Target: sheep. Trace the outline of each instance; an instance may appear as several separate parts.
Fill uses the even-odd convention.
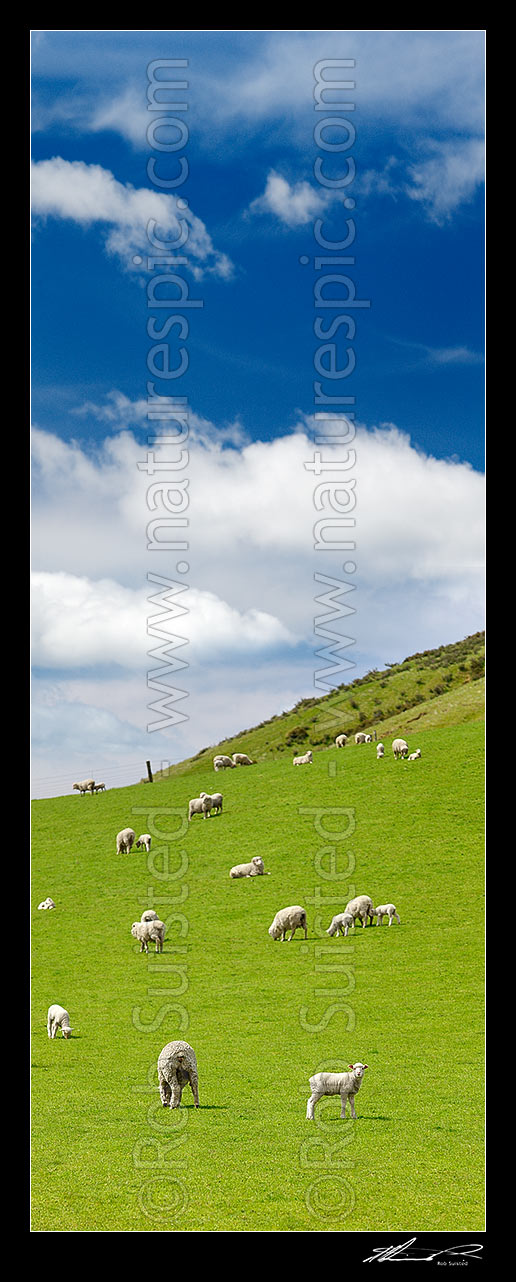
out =
[[[380,759],[384,757],[384,747],[383,743],[379,742],[377,745],[376,753],[377,759]]]
[[[295,766],[303,764],[313,764],[313,755],[311,750],[308,750],[304,755],[293,758],[293,765]]]
[[[229,873],[230,878],[252,877],[260,875],[270,875],[270,873],[265,873],[263,860],[259,857],[253,857],[251,862],[234,866]]]
[[[145,848],[147,854],[150,850],[151,844],[151,834],[141,834],[136,843],[136,849]]]
[[[222,812],[223,804],[223,796],[219,793],[215,793],[210,795],[202,792],[199,797],[202,803],[202,812],[205,818],[211,816],[211,812],[212,808],[216,813]]]
[[[345,747],[347,740],[348,736],[345,734],[339,734],[335,740],[335,744],[338,748]]]
[[[189,800],[188,817],[188,821],[191,821],[192,817],[196,814],[203,814],[202,802],[202,798],[197,798]]]
[[[243,753],[234,753],[232,758],[235,765],[240,766],[252,765],[256,763],[250,759],[248,755]]]
[[[148,954],[148,943],[151,941],[156,943],[156,953],[163,952],[163,942],[165,934],[165,924],[157,918],[150,921],[132,923],[131,932],[132,936],[140,941],[140,953],[144,951]]]
[[[141,923],[156,921],[160,920],[156,911],[152,909],[148,909],[143,912],[140,919]]]
[[[365,732],[357,732],[355,735],[355,744],[359,745],[366,742],[366,737]]]
[[[406,757],[408,753],[408,746],[405,740],[400,738],[393,740],[392,747],[395,759]]]
[[[60,1027],[63,1037],[67,1040],[70,1036],[72,1031],[69,1014],[60,1004],[54,1004],[49,1007],[47,1015],[47,1030],[49,1038],[55,1039],[58,1030]]]
[[[92,778],[81,782],[74,782],[72,786],[73,790],[78,790],[81,795],[84,795],[87,791],[91,791],[92,795],[95,787],[95,782]]]
[[[177,1108],[180,1104],[183,1088],[189,1083],[191,1088],[195,1108],[199,1108],[198,1081],[198,1074],[196,1057],[192,1047],[186,1041],[171,1041],[161,1051],[157,1062],[160,1097],[163,1107]]]
[[[105,791],[106,787],[105,783],[101,782],[102,783],[95,783],[93,791],[96,793],[101,791]]]
[[[367,743],[371,743],[372,741],[372,735],[370,734],[366,734],[365,737],[364,742]]]
[[[227,768],[237,768],[235,763],[228,755],[218,755],[213,758],[213,763],[215,771]]]
[[[394,905],[395,904],[390,903],[378,906],[376,909],[377,922],[377,926],[381,926],[383,923],[383,916],[386,915],[389,917],[389,928],[392,924],[393,918],[396,918],[397,922],[401,925],[400,918]]]
[[[291,933],[287,942],[290,942],[294,934],[298,927],[303,929],[305,940],[307,939],[307,921],[305,909],[300,906],[290,906],[277,912],[268,930],[270,937],[274,940],[280,940],[285,941],[287,929],[291,929]]]
[[[407,759],[409,761],[413,761],[417,759],[421,758],[421,750],[417,749],[414,753],[410,754]]]
[[[53,900],[48,896],[47,899],[41,902],[38,906],[38,910],[47,910],[55,908],[55,904]]]
[[[130,852],[135,840],[135,832],[130,828],[126,828],[117,834],[116,843],[116,850],[117,854]]]
[[[346,1105],[349,1098],[351,1118],[356,1119],[356,1113],[354,1105],[355,1097],[362,1083],[363,1074],[368,1065],[358,1062],[354,1065],[350,1064],[350,1071],[341,1073],[322,1072],[316,1074],[309,1079],[311,1094],[307,1104],[306,1120],[313,1120],[315,1105],[321,1097],[326,1096],[341,1095],[341,1119],[345,1119],[346,1113]]]
[[[370,897],[366,895],[361,895],[351,900],[346,906],[345,913],[351,915],[353,919],[353,928],[355,925],[355,921],[357,917],[361,920],[363,929],[366,924],[366,918],[369,917],[371,926],[376,912]]]
[[[340,932],[347,937],[349,928],[354,925],[354,919],[351,913],[345,912],[333,917],[332,921],[326,932],[331,936],[335,935],[338,937]]]

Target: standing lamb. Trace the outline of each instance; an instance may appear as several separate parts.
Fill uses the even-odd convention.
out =
[[[105,791],[106,787],[105,783],[101,782],[99,783],[95,783],[93,791],[96,793],[101,791]]]
[[[417,759],[421,758],[421,750],[418,748],[416,751],[408,756],[408,761],[413,761]]]
[[[61,1005],[55,1004],[49,1007],[47,1015],[47,1030],[49,1038],[55,1039],[58,1030],[60,1027],[63,1037],[66,1039],[70,1038],[71,1030],[69,1014]]]
[[[165,925],[160,919],[154,919],[149,921],[132,923],[131,933],[140,943],[140,953],[144,951],[148,954],[148,942],[155,942],[156,946],[155,951],[161,953],[163,952],[163,942],[165,935]]]
[[[252,877],[262,875],[270,875],[270,873],[265,873],[263,861],[261,857],[253,857],[250,862],[234,866],[230,871],[230,878]]]
[[[163,1048],[158,1058],[158,1075],[160,1095],[163,1107],[177,1108],[180,1104],[183,1089],[189,1082],[192,1092],[195,1108],[199,1108],[198,1081],[198,1074],[196,1057],[192,1047],[185,1041],[172,1041]]]
[[[248,755],[243,753],[234,753],[232,758],[235,765],[240,766],[252,765],[256,763],[250,759]]]
[[[285,941],[287,929],[292,931],[287,942],[290,942],[297,928],[303,928],[305,940],[307,939],[307,921],[305,909],[300,906],[291,906],[277,912],[268,932],[272,939]]]
[[[351,913],[345,912],[333,917],[330,927],[326,931],[330,936],[334,935],[338,937],[340,932],[347,937],[350,927],[354,926],[354,919]]]
[[[362,744],[366,742],[366,736],[365,732],[357,732],[355,735],[355,743],[358,745]]]
[[[215,771],[227,768],[236,768],[235,762],[227,755],[218,755],[213,758],[213,763]]]
[[[345,913],[351,915],[353,919],[353,927],[357,918],[361,919],[363,929],[366,925],[366,919],[369,918],[369,924],[372,925],[374,916],[376,915],[376,911],[373,905],[373,902],[369,896],[365,895],[361,895],[351,900],[346,906]]]
[[[401,924],[400,919],[394,904],[390,903],[387,904],[376,906],[377,926],[383,925],[383,916],[387,915],[389,919],[389,928],[391,925],[394,917],[400,925]]]
[[[405,740],[401,738],[398,738],[393,741],[392,746],[393,751],[395,759],[406,757],[408,753],[408,746]]]
[[[372,741],[372,736],[371,734],[367,734],[366,733],[364,742],[367,743],[371,743]]]
[[[313,764],[313,755],[311,750],[309,750],[303,755],[297,757],[293,759],[293,765],[295,766],[303,764]]]
[[[335,740],[335,745],[339,748],[344,748],[346,744],[348,736],[345,734],[339,734]]]
[[[346,1115],[346,1105],[349,1098],[351,1118],[356,1119],[356,1113],[354,1105],[355,1097],[362,1083],[363,1074],[368,1065],[358,1062],[354,1065],[350,1064],[350,1071],[341,1073],[329,1073],[323,1072],[316,1074],[309,1079],[311,1094],[307,1104],[306,1118],[313,1121],[315,1106],[319,1099],[325,1096],[341,1095],[341,1111],[340,1116],[342,1120]]]
[[[81,782],[75,782],[72,786],[74,790],[78,790],[81,795],[82,795],[89,791],[93,794],[95,786],[95,782],[92,778]]]
[[[149,853],[151,846],[151,834],[141,834],[136,843],[136,849],[145,848],[146,852]]]
[[[380,759],[384,757],[384,747],[383,743],[379,742],[377,745],[376,753],[377,759]]]
[[[116,843],[116,848],[117,854],[130,852],[135,840],[135,832],[130,828],[126,828],[117,834]]]

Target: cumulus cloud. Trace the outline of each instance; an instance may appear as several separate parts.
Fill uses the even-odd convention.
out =
[[[328,202],[328,194],[315,190],[306,180],[291,185],[284,177],[272,169],[268,175],[264,192],[250,204],[250,213],[271,213],[290,228],[298,227],[312,221],[315,216],[322,213]]]
[[[471,201],[484,179],[484,144],[482,139],[472,138],[458,141],[428,142],[427,149],[432,152],[428,158],[409,167],[409,182],[405,189],[409,198],[422,204],[431,220],[440,225],[448,221],[458,207]]]

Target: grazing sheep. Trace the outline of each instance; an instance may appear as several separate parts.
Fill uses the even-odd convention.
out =
[[[417,759],[421,758],[421,750],[417,749],[414,753],[410,754],[407,759],[409,761],[413,761]]]
[[[270,875],[270,873],[265,873],[263,860],[259,857],[253,857],[251,862],[234,866],[230,871],[230,878],[252,877],[260,875]]]
[[[307,939],[307,921],[305,909],[300,906],[291,906],[277,912],[268,932],[272,939],[285,941],[287,929],[291,929],[291,933],[288,942],[291,940],[297,928],[303,928],[305,940]]]
[[[339,734],[335,740],[335,744],[338,748],[345,747],[347,740],[348,736],[345,734]]]
[[[349,1066],[351,1071],[340,1073],[317,1073],[309,1079],[311,1094],[307,1104],[306,1119],[314,1120],[314,1109],[318,1100],[324,1096],[341,1095],[341,1111],[340,1116],[343,1120],[346,1115],[346,1105],[349,1098],[351,1118],[356,1119],[356,1113],[354,1105],[355,1097],[362,1083],[363,1074],[368,1065],[358,1062]]]
[[[130,852],[135,840],[135,832],[130,828],[126,828],[117,834],[116,843],[116,848],[117,854]]]
[[[140,941],[140,953],[144,951],[148,954],[148,943],[151,941],[156,943],[156,953],[163,952],[163,942],[165,935],[165,924],[157,918],[150,921],[132,923],[131,932],[132,936]]]
[[[93,793],[95,786],[95,782],[92,778],[81,782],[75,782],[72,786],[74,790],[78,790],[82,796],[84,794],[88,791]]]
[[[202,801],[203,800],[201,797],[193,799],[189,800],[188,817],[189,822],[195,814],[203,814]]]
[[[243,753],[234,753],[232,758],[235,765],[240,766],[252,765],[256,763],[250,759],[248,755]]]
[[[376,753],[377,759],[379,759],[384,757],[384,747],[383,743],[379,742],[377,745]]]
[[[354,923],[354,919],[351,913],[345,912],[333,917],[332,922],[326,932],[331,936],[335,935],[338,937],[340,933],[347,937],[349,929]]]
[[[215,813],[221,813],[223,806],[223,799],[222,794],[218,793],[212,794],[211,795],[201,792],[199,798],[202,803],[202,811],[205,817],[210,816],[212,808]]]
[[[213,758],[213,763],[215,771],[227,768],[236,768],[235,762],[227,755],[218,755]]]
[[[163,1107],[177,1108],[180,1104],[183,1089],[189,1082],[192,1092],[195,1108],[199,1108],[198,1081],[198,1074],[196,1057],[192,1047],[185,1041],[172,1041],[165,1046],[160,1053],[157,1064],[160,1095]]]
[[[49,897],[48,897],[38,905],[38,910],[46,910],[55,908],[55,904],[53,900]]]
[[[136,849],[145,848],[146,852],[149,852],[151,847],[151,834],[141,834],[136,843]]]
[[[142,923],[160,920],[155,910],[149,909],[143,912],[140,920]]]
[[[372,736],[371,734],[367,734],[366,733],[364,742],[367,743],[371,743],[372,741]]]
[[[59,1027],[65,1040],[69,1038],[72,1030],[68,1013],[61,1005],[55,1004],[49,1007],[47,1015],[47,1030],[49,1038],[55,1039]]]
[[[395,759],[406,757],[408,753],[408,746],[405,740],[400,738],[393,740],[392,747]]]
[[[351,900],[346,906],[345,913],[351,915],[353,919],[353,926],[354,928],[356,917],[360,919],[364,929],[366,925],[366,918],[369,917],[371,926],[376,912],[370,897],[366,895],[361,895]]]
[[[389,917],[389,928],[392,924],[393,918],[396,918],[397,922],[401,925],[400,918],[394,905],[390,903],[382,905],[376,907],[377,926],[383,925],[383,916],[386,915]]]
[[[304,755],[293,758],[293,765],[295,766],[303,764],[313,764],[313,755],[311,750],[308,750]]]
[[[358,745],[362,744],[366,742],[366,736],[365,732],[357,732],[355,735],[355,743]]]
[[[106,787],[105,783],[101,782],[102,783],[95,783],[93,791],[96,793],[101,791],[105,791]]]

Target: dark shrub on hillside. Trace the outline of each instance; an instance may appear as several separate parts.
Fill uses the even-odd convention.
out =
[[[289,731],[285,737],[285,743],[287,746],[307,740],[307,731],[305,727],[298,726],[300,727],[295,727],[290,731]]]

